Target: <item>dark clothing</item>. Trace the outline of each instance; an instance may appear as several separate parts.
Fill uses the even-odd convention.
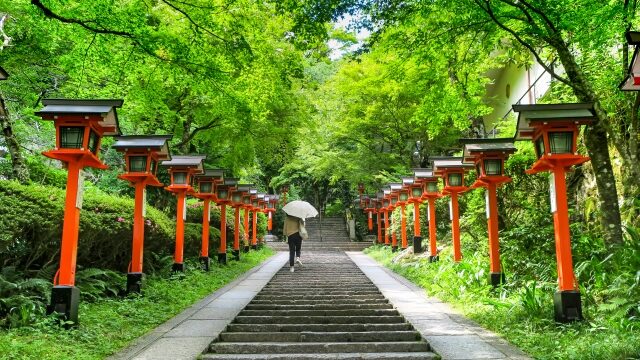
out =
[[[289,262],[290,266],[294,266],[295,257],[300,257],[301,252],[301,248],[302,238],[299,233],[300,232],[296,232],[288,236],[289,253]]]

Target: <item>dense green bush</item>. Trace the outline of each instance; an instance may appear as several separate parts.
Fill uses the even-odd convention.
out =
[[[4,266],[16,266],[32,276],[46,268],[52,277],[57,265],[62,227],[64,190],[44,185],[24,185],[8,181],[0,181],[0,263]],[[88,188],[85,192],[82,211],[80,217],[80,226],[77,264],[79,269],[91,267],[125,272],[129,263],[132,234],[133,200],[126,198],[122,198],[106,194],[94,188]],[[175,236],[175,226],[173,221],[159,211],[148,205],[145,229],[145,261],[150,262],[154,261],[149,255],[153,253],[163,254],[172,254]],[[187,224],[185,228],[185,256],[197,256],[201,239],[201,226],[197,224]],[[218,232],[212,231],[211,245],[212,249],[217,243]]]

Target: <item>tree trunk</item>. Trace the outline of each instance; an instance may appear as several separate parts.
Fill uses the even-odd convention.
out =
[[[605,239],[608,244],[619,244],[623,242],[621,219],[615,179],[611,163],[607,138],[607,133],[604,125],[609,121],[608,116],[581,71],[575,59],[562,39],[558,36],[552,43],[557,52],[572,86],[574,93],[580,102],[593,103],[597,118],[597,122],[587,128],[585,135],[585,141],[594,171],[601,209],[601,221],[604,231]]]
[[[0,126],[2,130],[5,142],[10,154],[12,162],[12,177],[22,183],[25,183],[29,181],[29,172],[21,152],[19,143],[13,131],[13,125],[4,101],[2,94],[0,94]]]

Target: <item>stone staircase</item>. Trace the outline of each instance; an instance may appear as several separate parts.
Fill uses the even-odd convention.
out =
[[[307,256],[303,255],[304,265],[291,274],[287,263],[209,347],[209,353],[203,355],[202,359],[262,359],[277,360],[312,359],[340,359],[345,360],[368,359],[438,359],[420,335],[392,306],[372,283],[344,253],[330,252],[316,252]]]
[[[369,242],[352,242],[349,238],[345,221],[343,217],[339,216],[335,217],[323,217],[320,225],[320,217],[310,218],[306,220],[306,228],[310,238],[302,243],[302,252],[309,251],[360,251],[372,244]],[[288,251],[288,244],[285,242],[278,241],[268,243],[269,246],[278,251]]]

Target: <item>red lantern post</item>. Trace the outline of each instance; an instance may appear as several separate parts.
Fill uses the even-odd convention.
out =
[[[172,136],[122,136],[116,138],[116,142],[112,147],[118,151],[125,153],[126,173],[119,175],[119,178],[130,182],[135,189],[133,229],[132,256],[131,261],[128,267],[126,288],[128,293],[141,293],[143,270],[144,224],[146,214],[146,185],[159,187],[163,185],[156,177],[158,163],[171,158],[168,143]]]
[[[565,173],[573,166],[587,162],[591,158],[578,154],[577,149],[577,143],[580,126],[593,123],[596,119],[595,113],[592,104],[542,104],[538,105],[513,105],[513,110],[519,113],[516,140],[533,140],[538,159],[526,173],[531,174],[547,171],[551,173],[550,180],[550,192],[551,208],[554,218],[554,223],[559,290],[554,294],[555,316],[556,321],[563,322],[582,320],[581,297],[573,269],[573,263],[572,259]]]
[[[255,250],[257,247],[257,215],[259,211],[261,211],[261,200],[264,196],[264,194],[256,194],[255,198],[252,202],[252,210],[253,214],[252,219],[252,229],[251,248]]]
[[[419,253],[423,252],[422,247],[421,224],[420,206],[422,202],[422,185],[419,179],[409,178],[405,178],[403,181],[408,190],[409,194],[409,202],[413,205],[414,209],[414,234],[413,243],[414,253]]]
[[[394,228],[395,221],[393,218],[393,213],[398,206],[399,191],[401,187],[401,184],[393,183],[389,185],[391,189],[390,197],[390,213],[391,217],[390,222],[390,226]],[[391,238],[392,252],[398,251],[397,231],[393,230],[391,234]]]
[[[234,216],[234,238],[232,254],[235,260],[238,261],[240,260],[240,211],[243,206],[243,197],[250,194],[249,192],[251,185],[243,185],[239,184],[236,190],[232,193],[231,198],[231,204],[235,211]]]
[[[227,236],[226,209],[227,205],[231,203],[231,194],[235,189],[238,179],[226,178],[222,184],[216,186],[216,196],[215,201],[220,207],[220,240],[218,252],[218,262],[221,264],[227,264]]]
[[[463,163],[472,164],[476,167],[477,180],[470,188],[477,188],[482,187],[486,189],[486,206],[488,230],[490,265],[490,284],[495,287],[504,282],[505,277],[501,269],[499,246],[497,195],[497,187],[503,184],[512,181],[510,177],[504,175],[504,162],[510,154],[514,153],[516,150],[511,139],[461,139],[460,141],[464,144],[463,155]]]
[[[184,156],[173,156],[171,160],[162,162],[161,165],[168,168],[171,178],[171,185],[164,189],[175,194],[177,201],[176,230],[176,241],[174,253],[174,263],[171,270],[175,272],[180,272],[184,271],[184,261],[183,257],[184,249],[184,225],[186,218],[186,201],[187,193],[193,193],[194,190],[191,184],[195,175],[203,173],[203,160],[206,159],[206,155],[188,155]]]
[[[44,108],[35,114],[45,120],[52,120],[56,129],[56,145],[54,150],[50,150],[43,153],[47,157],[62,161],[68,172],[59,267],[55,275],[50,305],[47,309],[48,313],[56,312],[61,314],[75,325],[78,321],[79,291],[75,286],[75,278],[78,238],[80,211],[82,207],[83,189],[83,177],[81,170],[86,167],[101,169],[108,168],[98,159],[101,137],[106,136],[112,136],[120,134],[116,109],[122,106],[123,100],[86,100],[47,99],[43,100]]]
[[[385,232],[384,233],[384,242],[385,246],[391,246],[390,235],[390,225],[389,212],[392,211],[391,204],[391,189],[386,187],[383,191],[384,196],[383,201],[384,223]]]
[[[440,178],[433,174],[433,171],[429,169],[415,169],[414,174],[416,182],[422,185],[422,200],[427,200],[427,218],[429,225],[429,250],[430,254],[429,261],[434,262],[438,261],[439,257],[437,247],[436,219],[435,200],[442,196],[439,192],[438,187],[438,179]]]
[[[464,175],[469,166],[461,162],[462,158],[447,157],[434,160],[434,172],[439,176],[443,177],[445,185],[442,193],[451,195],[450,208],[450,218],[452,222],[452,231],[453,255],[455,263],[461,261],[462,257],[460,241],[459,214],[458,195],[468,190],[464,183]]]
[[[383,233],[384,220],[383,222],[384,215],[383,206],[384,192],[378,192],[377,197],[375,201],[375,209],[377,228],[377,244],[384,244]]]
[[[243,236],[244,248],[245,252],[248,252],[249,245],[250,241],[249,242],[250,237],[249,232],[250,228],[249,227],[249,219],[251,214],[252,206],[251,206],[253,195],[246,193],[243,197],[243,204],[242,208],[243,212],[243,225],[244,229]]]
[[[210,267],[209,247],[210,229],[210,202],[216,200],[216,187],[224,182],[224,169],[212,169],[204,171],[204,174],[196,176],[196,180],[198,183],[198,190],[194,195],[195,197],[203,200],[202,240],[201,244],[200,259],[201,262],[205,271],[209,271]]]

